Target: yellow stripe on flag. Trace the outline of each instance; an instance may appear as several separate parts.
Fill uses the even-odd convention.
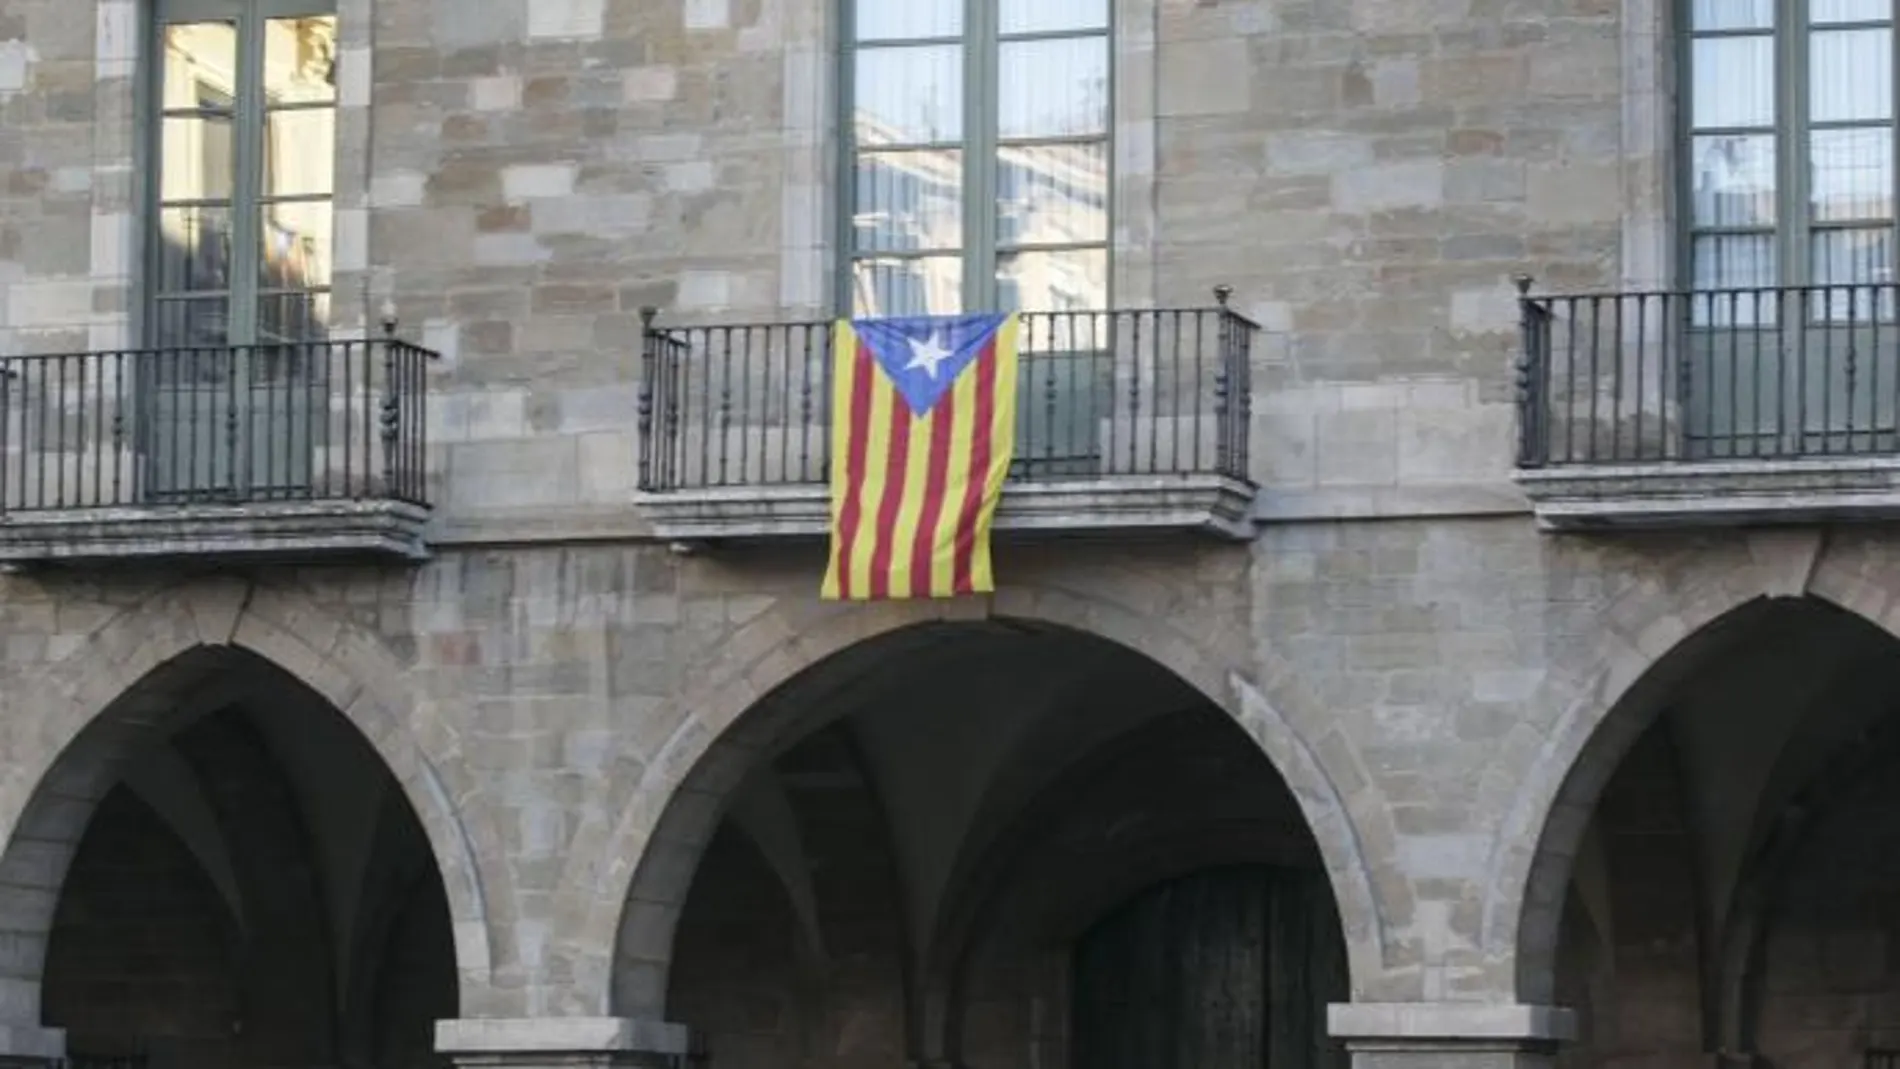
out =
[[[857,538],[850,564],[852,589],[856,598],[867,597],[872,587],[874,556],[889,536],[879,523],[885,497],[890,492],[894,474],[890,463],[892,410],[894,405],[902,405],[895,388],[874,362],[866,360],[858,372],[870,376],[870,414],[864,430],[865,458],[863,485],[863,503]]]
[[[950,597],[955,595],[955,550],[961,503],[966,499],[970,471],[967,460],[974,437],[978,377],[975,373],[961,376],[952,388],[953,419],[949,442],[950,463],[946,471],[945,504],[938,518],[937,529],[933,534],[934,543],[930,591],[931,597]]]
[[[994,591],[994,581],[991,552],[991,529],[1003,486],[1012,463],[1016,424],[1018,376],[1018,316],[1011,313],[997,330],[995,341],[995,372],[993,402],[988,426],[973,426],[972,435],[989,435],[989,462],[987,470],[969,474],[983,480],[982,502],[978,516],[971,575],[973,591],[986,593]]]

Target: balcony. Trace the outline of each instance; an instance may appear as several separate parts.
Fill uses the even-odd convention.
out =
[[[0,565],[13,569],[39,564],[186,559],[213,561],[372,559],[417,560],[427,556],[422,532],[430,514],[425,477],[426,366],[434,354],[393,338],[291,344],[113,351],[0,358]]]
[[[1900,517],[1900,327],[1893,284],[1829,285],[1533,297],[1520,279],[1523,341],[1518,380],[1521,434],[1516,478],[1531,500],[1540,526],[1549,529],[1647,528],[1710,524],[1764,524]]]
[[[1213,305],[1195,308],[1039,313],[1021,316],[1016,452],[994,524],[996,533],[1199,532],[1236,540],[1253,536],[1248,446],[1251,344],[1258,327],[1228,307],[1224,287]],[[658,326],[649,312],[644,344],[639,425],[639,500],[659,536],[683,545],[824,537],[828,531],[833,323],[826,321],[700,326]]]

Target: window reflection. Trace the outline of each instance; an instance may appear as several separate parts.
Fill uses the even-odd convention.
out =
[[[860,50],[856,63],[856,139],[865,147],[953,142],[962,138],[963,114],[962,48],[955,46],[937,45],[920,47],[883,47]]]
[[[1006,42],[1001,45],[999,68],[998,135],[1004,139],[1098,135],[1106,131],[1109,109],[1108,51],[1106,37],[1093,37]]]
[[[160,345],[244,343],[253,340],[315,340],[327,337],[333,264],[336,20],[330,16],[267,19],[247,33],[231,20],[161,26],[163,48],[157,157],[159,209],[156,217],[154,323]],[[241,184],[237,166],[240,138],[252,139],[255,172]],[[239,85],[240,71],[251,84]]]
[[[1073,312],[1100,309],[1106,306],[1108,296],[1107,253],[1102,249],[1077,249],[1061,251],[1014,252],[1001,256],[998,263],[999,311]]]
[[[1005,245],[1095,243],[1108,239],[1108,171],[1107,144],[1098,143],[1006,146],[1000,150],[997,187],[998,241]]]
[[[1109,0],[1000,0],[1000,29],[1003,34],[1039,33],[1082,30],[1099,30],[1107,28],[1109,17]]]
[[[853,315],[863,317],[951,314],[962,311],[962,261],[959,255],[909,258],[859,258],[853,266]]]
[[[960,36],[963,30],[964,0],[856,0],[854,7],[854,29],[857,40],[886,40]]]
[[[161,36],[162,47],[157,187],[160,200],[154,253],[156,290],[166,294],[223,294],[230,286],[235,169],[234,108],[237,92],[237,30],[229,21],[168,25]],[[227,321],[227,299],[220,297],[169,304],[156,318],[161,343],[179,345],[220,344]]]
[[[1690,174],[1693,283],[1699,287],[1756,287],[1788,283],[1865,283],[1891,280],[1894,272],[1895,173],[1893,0],[1812,0],[1795,8],[1802,21],[1778,24],[1770,0],[1697,0],[1692,9]],[[1802,92],[1786,94],[1784,55],[1801,54]],[[1778,94],[1798,110],[1784,114],[1778,108]],[[1788,170],[1802,178],[1792,186],[1779,180]],[[1819,302],[1814,314],[1836,314]]]
[[[858,42],[852,54],[853,196],[852,204],[853,311],[868,316],[961,311],[966,297],[987,307],[1033,311],[1107,304],[1111,84],[1109,74],[1108,0],[987,0],[997,5],[984,40],[962,38],[964,0],[857,0],[853,11]],[[966,116],[966,74],[987,78],[968,98],[984,101],[983,110]],[[967,193],[972,177],[995,192],[978,204]],[[993,246],[969,248],[973,234],[995,241]],[[981,292],[965,294],[966,272],[972,275]],[[971,146],[982,146],[982,156],[971,160]]]
[[[962,242],[962,153],[957,150],[909,150],[896,152],[866,152],[859,156],[855,175],[856,203],[854,218],[857,248],[869,252],[955,250]]]

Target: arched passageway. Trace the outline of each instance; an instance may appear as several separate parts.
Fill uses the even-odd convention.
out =
[[[18,1022],[65,1030],[67,1053],[76,1059],[140,1056],[153,1069],[345,1064],[390,1069],[435,1067],[433,1022],[457,1015],[457,972],[448,898],[426,836],[398,783],[359,730],[316,692],[260,656],[232,647],[196,647],[153,671],[97,716],[64,751],[26,806],[0,859],[0,900],[7,930],[4,979]]]
[[[615,958],[616,1011],[648,1004],[657,962],[667,1019],[690,1026],[710,1069],[939,1065],[987,1069],[1070,1066],[1217,1069],[1343,1066],[1343,1053],[1324,1033],[1324,1005],[1347,998],[1346,951],[1332,891],[1298,804],[1257,744],[1214,702],[1136,651],[1067,628],[997,620],[912,627],[858,644],[801,673],[730,727],[735,747],[708,751],[710,771],[677,793],[634,883]]]
[[[1579,1011],[1580,1038],[1559,1059],[1578,1068],[1642,1063],[1646,1067],[1764,1064],[1780,1069],[1858,1066],[1900,1046],[1900,641],[1864,619],[1817,598],[1758,599],[1718,619],[1660,660],[1607,717],[1563,785],[1559,811],[1588,812],[1587,820],[1554,820],[1544,833],[1523,928],[1520,984],[1533,998],[1547,992]]]

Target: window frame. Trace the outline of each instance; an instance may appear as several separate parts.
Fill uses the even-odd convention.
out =
[[[265,191],[266,148],[264,141],[271,111],[264,101],[264,80],[260,65],[264,52],[266,27],[270,20],[338,16],[337,0],[157,0],[144,6],[138,32],[143,46],[136,92],[136,167],[144,177],[137,192],[141,277],[137,290],[137,335],[148,345],[168,345],[160,309],[192,290],[168,291],[163,284],[163,180],[165,123],[166,29],[172,25],[217,22],[233,23],[236,36],[233,77],[236,83],[229,132],[232,143],[228,280],[225,289],[202,291],[208,295],[222,294],[225,301],[224,345],[269,344],[261,335],[264,302],[274,293],[335,294],[335,279],[297,291],[265,290],[261,280],[265,264],[263,252],[263,211],[272,204],[327,200],[334,207],[337,197],[335,176],[328,195],[277,195]],[[342,161],[334,139],[329,149],[333,167]],[[341,101],[335,97],[325,106],[334,115],[340,111]],[[279,111],[323,110],[291,107]]]
[[[855,314],[855,267],[860,258],[855,226],[859,148],[856,135],[856,70],[859,45],[959,45],[963,53],[962,132],[957,144],[963,156],[961,171],[961,309],[966,312],[998,309],[1002,285],[997,272],[1003,256],[1009,253],[1100,249],[1104,262],[1103,309],[1113,307],[1117,176],[1117,4],[1109,0],[1101,26],[1024,32],[1002,32],[998,0],[962,0],[962,29],[960,34],[858,41],[855,0],[833,0],[838,29],[835,65],[837,139],[835,159],[833,309],[841,317]],[[997,214],[1000,151],[1003,147],[1099,143],[1104,149],[1103,233],[1099,241],[1054,243],[1000,243]],[[1004,138],[999,134],[1000,69],[1003,46],[1013,42],[1099,38],[1104,43],[1106,90],[1101,134]],[[908,250],[873,254],[898,259],[915,259],[924,254]],[[905,145],[905,149],[929,149],[930,144]]]
[[[1674,258],[1677,286],[1680,290],[1782,288],[1817,285],[1812,252],[1814,235],[1832,230],[1871,229],[1877,219],[1817,221],[1811,200],[1814,131],[1834,129],[1879,129],[1878,120],[1816,120],[1811,119],[1810,0],[1771,0],[1773,29],[1703,30],[1695,27],[1695,0],[1678,0],[1674,6],[1677,103],[1674,125],[1676,218],[1675,234],[1679,252]],[[1696,218],[1695,187],[1697,168],[1696,139],[1713,135],[1773,136],[1775,152],[1774,221],[1768,226],[1702,226]],[[1699,39],[1769,36],[1774,67],[1774,120],[1768,127],[1697,127],[1694,50]],[[1697,239],[1706,236],[1767,234],[1775,260],[1771,283],[1746,283],[1698,284]],[[1820,30],[1889,29],[1893,81],[1886,127],[1890,137],[1891,215],[1887,226],[1891,251],[1884,278],[1856,279],[1856,284],[1900,282],[1900,11],[1892,20],[1824,22]]]

